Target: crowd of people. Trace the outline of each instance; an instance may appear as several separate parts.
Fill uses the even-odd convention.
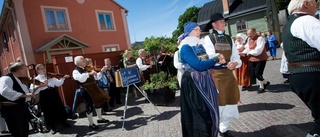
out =
[[[239,118],[238,103],[240,99],[240,92],[249,89],[252,85],[257,83],[259,87],[257,93],[265,93],[270,83],[263,75],[268,58],[267,50],[270,51],[271,60],[276,60],[277,41],[272,32],[267,32],[267,37],[260,33],[254,28],[249,28],[246,33],[238,33],[234,39],[225,33],[226,20],[221,13],[213,13],[203,31],[196,22],[188,22],[184,24],[184,33],[178,37],[178,49],[174,54],[167,52],[163,45],[157,57],[147,58],[145,49],[139,49],[137,58],[133,58],[129,49],[123,55],[123,64],[125,68],[136,67],[140,71],[141,82],[137,84],[141,93],[145,94],[142,86],[149,78],[150,70],[156,66],[161,71],[166,72],[167,76],[176,75],[170,71],[169,67],[172,63],[177,70],[177,76],[181,92],[180,97],[182,136],[195,137],[201,136],[210,137],[222,136],[227,137],[232,137],[228,129],[231,118]],[[318,2],[314,0],[291,0],[288,6],[289,20],[282,33],[283,41],[280,46],[284,49],[282,60],[281,72],[287,78],[291,88],[308,107],[311,111],[314,119],[314,127],[308,132],[307,137],[315,137],[320,135],[320,98],[318,82],[320,77],[320,51],[318,35],[320,31],[320,21],[314,17]],[[59,131],[56,126],[61,125],[65,128],[72,127],[67,122],[67,113],[55,87],[62,86],[65,79],[71,76],[65,75],[58,78],[49,76],[43,64],[36,64],[35,69],[37,74],[32,83],[26,83],[21,79],[27,76],[27,67],[24,63],[16,62],[9,67],[10,73],[0,78],[0,94],[1,116],[4,120],[12,136],[20,137],[29,136],[29,114],[27,102],[37,99],[45,118],[46,127],[54,134]],[[85,111],[90,129],[95,130],[100,127],[95,123],[106,123],[110,121],[102,117],[102,113],[108,111],[117,104],[122,104],[120,89],[116,85],[116,70],[121,69],[112,65],[109,58],[104,59],[104,66],[97,70],[90,59],[77,55],[74,59],[75,68],[72,73],[72,77],[81,89],[81,95],[85,103]],[[135,98],[139,98],[136,87],[130,86]],[[94,123],[92,114],[95,110],[98,120]],[[6,131],[1,125],[1,130]]]

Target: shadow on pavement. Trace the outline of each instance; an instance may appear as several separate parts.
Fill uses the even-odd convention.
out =
[[[291,109],[295,107],[294,105],[289,104],[273,103],[256,103],[254,104],[250,104],[242,105],[238,106],[239,112],[241,113],[250,111],[254,111],[269,110],[287,109]]]
[[[277,125],[271,126],[261,130],[252,132],[244,132],[230,131],[231,134],[236,137],[303,137],[307,135],[307,133],[300,132],[303,131],[307,131],[311,129],[312,127],[312,123],[310,122],[308,123],[297,124],[281,125]],[[293,134],[291,133],[295,133],[295,131],[300,134]]]
[[[291,90],[289,84],[274,84],[270,83],[272,84],[268,86],[266,90],[266,92],[276,93],[283,92],[291,92]],[[253,92],[258,90],[259,88],[259,86],[257,85],[253,85],[255,86],[252,86],[248,89],[246,89],[250,92]]]

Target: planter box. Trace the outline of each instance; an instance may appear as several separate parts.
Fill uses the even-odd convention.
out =
[[[173,102],[175,99],[175,91],[171,89],[170,89],[167,87],[160,89],[147,90],[145,91],[147,94],[150,101],[155,105],[166,106]]]

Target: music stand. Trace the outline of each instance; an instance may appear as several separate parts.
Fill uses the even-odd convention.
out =
[[[138,68],[136,67],[131,67],[133,68],[120,69],[120,81],[115,80],[117,81],[115,82],[121,82],[122,87],[127,87],[127,89],[125,99],[125,106],[123,115],[122,120],[123,118],[122,130],[124,130],[125,117],[127,108],[128,94],[130,85],[134,85],[137,90],[148,100],[159,113],[159,114],[161,113],[149,99],[146,94],[143,93],[137,85],[136,87],[136,83],[139,83],[141,81]]]

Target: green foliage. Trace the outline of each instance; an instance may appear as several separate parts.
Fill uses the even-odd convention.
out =
[[[144,42],[144,49],[145,49],[150,52],[151,55],[153,55],[157,52],[160,51],[160,47],[163,46],[164,46],[166,50],[170,52],[174,52],[176,50],[177,46],[176,41],[172,40],[174,39],[163,37],[157,37],[151,36],[150,38],[146,38]]]
[[[189,8],[184,12],[185,13],[179,16],[177,29],[172,33],[172,38],[176,40],[181,33],[182,35],[184,28],[184,24],[187,22],[197,22],[198,14],[199,10],[200,12],[201,7],[196,7],[194,6]]]
[[[176,77],[169,77],[167,80],[165,72],[161,71],[162,72],[151,74],[150,77],[150,81],[147,81],[143,86],[143,87],[145,90],[154,89],[158,89],[163,88],[168,86],[171,89],[177,89],[177,82],[178,82]]]

